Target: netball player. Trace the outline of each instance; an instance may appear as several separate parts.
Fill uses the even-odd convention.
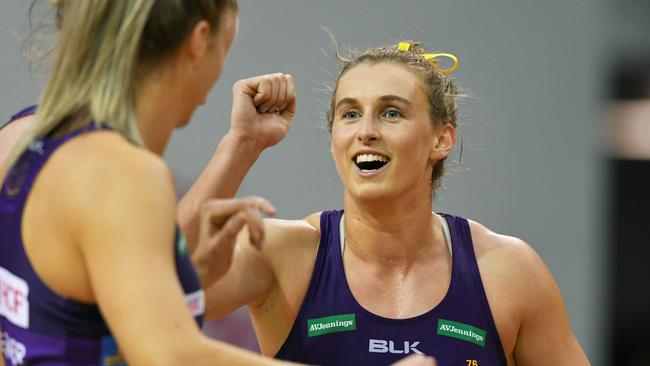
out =
[[[262,88],[268,89],[269,93],[260,93],[257,97],[256,103],[260,105],[261,115],[258,110],[251,111],[245,108],[247,95],[242,93],[242,89],[248,87],[245,80],[240,82],[234,89],[233,116],[231,130],[220,142],[210,162],[211,168],[209,176],[203,176],[194,183],[200,187],[209,180],[211,187],[207,190],[199,190],[192,188],[181,204],[178,210],[179,219],[186,235],[190,237],[189,243],[195,244],[198,228],[199,207],[209,198],[229,198],[234,196],[246,173],[264,149],[277,143],[285,136],[290,124],[292,115],[287,114],[282,118],[268,118],[267,111],[280,92],[294,95],[291,75],[274,74],[262,78]],[[0,182],[4,176],[12,150],[31,125],[37,106],[30,106],[17,113],[5,124],[0,126]],[[62,0],[47,0],[55,7],[57,31],[61,27],[63,19],[63,8],[67,2]],[[288,78],[289,83],[277,83],[278,78]],[[291,89],[285,91],[277,89],[286,85]],[[209,191],[209,196],[202,195],[205,191]],[[276,106],[274,111],[279,110]]]
[[[203,313],[202,289],[181,241],[176,244],[174,190],[169,172],[160,157],[173,130],[187,122],[196,106],[202,103],[221,70],[223,60],[235,36],[238,21],[235,1],[200,0],[180,2],[171,0],[87,1],[66,1],[65,21],[59,38],[53,66],[35,119],[27,132],[26,144],[18,145],[0,194],[1,300],[4,357],[7,364],[122,364],[122,356],[132,364],[270,364],[275,363],[229,346],[205,339],[192,315],[199,321]],[[271,205],[260,199],[250,199],[225,205],[216,203],[206,206],[203,217],[207,226],[199,241],[208,244],[247,220],[254,222],[253,210],[272,211]],[[253,101],[263,83],[289,83],[288,78],[254,78],[242,83],[253,109],[265,106]],[[288,107],[269,118],[287,118],[293,108],[286,95],[277,102]]]
[[[133,364],[232,364],[271,363],[224,345],[207,341],[200,335],[183,302],[179,279],[186,294],[185,299],[193,314],[200,319],[203,305],[200,288],[179,234],[174,230],[173,190],[169,174],[159,158],[173,129],[186,122],[218,76],[225,56],[236,31],[237,15],[234,1],[194,1],[181,3],[170,1],[66,1],[65,25],[57,47],[57,56],[37,116],[26,133],[29,145],[18,146],[0,196],[3,257],[1,261],[3,352],[9,364],[123,364],[123,356]],[[253,231],[260,225],[257,210],[268,212],[274,210],[263,199],[250,199],[203,204],[201,215],[203,225],[198,241],[223,263],[220,269],[211,268],[211,275],[226,270],[232,240],[228,240],[245,222]],[[291,79],[283,74],[240,81],[235,88],[235,107],[277,133],[277,124],[287,126],[294,112]],[[234,130],[234,142],[245,142],[247,128]],[[432,364],[431,358],[413,358],[409,364]],[[284,135],[271,134],[264,138],[268,141]],[[119,350],[110,331],[118,338]]]
[[[242,232],[228,273],[207,290],[208,317],[215,318],[247,304],[263,354],[286,360],[329,365],[383,365],[412,354],[434,355],[441,365],[585,365],[589,362],[572,332],[561,294],[551,274],[533,249],[522,240],[492,232],[481,224],[454,215],[432,213],[432,197],[443,173],[444,162],[456,142],[458,110],[455,98],[458,88],[419,45],[402,42],[399,47],[373,49],[345,62],[332,95],[329,123],[332,155],[344,187],[343,210],[320,212],[298,221],[266,220],[266,244],[260,252],[245,243],[249,238]],[[210,264],[198,262],[203,268]]]

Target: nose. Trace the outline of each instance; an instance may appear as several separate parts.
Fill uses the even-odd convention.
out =
[[[364,117],[359,123],[359,128],[357,132],[357,139],[362,143],[366,145],[378,141],[381,137],[381,135],[377,125],[377,121],[372,117]]]

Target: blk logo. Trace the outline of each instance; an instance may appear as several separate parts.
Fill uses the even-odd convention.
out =
[[[418,354],[424,354],[416,348],[420,343],[419,341],[409,342],[410,341],[398,342],[397,347],[395,342],[391,340],[369,339],[369,353],[380,353],[403,354],[415,353]]]

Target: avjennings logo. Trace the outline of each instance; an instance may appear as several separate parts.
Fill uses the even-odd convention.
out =
[[[437,334],[454,338],[473,343],[482,347],[485,347],[485,343],[486,331],[467,324],[444,319],[438,319]]]
[[[351,331],[356,330],[356,324],[355,313],[344,314],[312,319],[308,319],[308,337],[318,336],[331,333]]]

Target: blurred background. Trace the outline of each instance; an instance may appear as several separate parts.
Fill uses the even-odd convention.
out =
[[[334,33],[340,46],[360,50],[408,39],[420,40],[429,51],[455,52],[461,64],[454,76],[468,97],[461,101],[464,153],[459,161],[459,151],[449,160],[448,173],[434,203],[435,210],[470,217],[501,233],[517,236],[530,243],[546,262],[562,290],[576,336],[594,365],[650,365],[650,342],[645,334],[650,327],[650,228],[650,0],[473,0],[328,0],[240,0],[240,31],[220,80],[190,126],[176,133],[165,155],[175,174],[180,197],[207,162],[220,138],[228,130],[232,83],[241,78],[279,71],[293,74],[297,82],[298,112],[290,133],[280,145],[265,152],[241,187],[239,195],[262,195],[277,207],[281,218],[296,219],[321,210],[342,207],[342,188],[329,153],[329,135],[321,128],[338,67],[325,27]],[[20,46],[29,33],[28,0],[3,0],[0,4],[0,120],[5,120],[24,106],[36,103],[46,67],[42,62],[30,63]],[[257,347],[245,309],[206,327],[208,334],[253,349]],[[31,20],[45,43],[53,27],[38,26],[48,8],[44,0]]]

